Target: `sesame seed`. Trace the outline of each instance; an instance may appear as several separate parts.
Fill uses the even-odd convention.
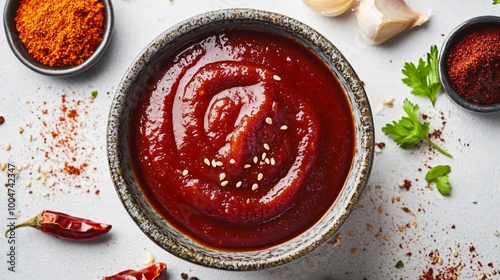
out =
[[[358,250],[356,249],[352,249],[351,253],[352,255],[356,255],[358,252]]]
[[[213,158],[211,162],[212,167],[216,167],[217,165],[217,163]]]
[[[47,168],[47,173],[51,173],[53,170],[52,164],[51,166],[50,164],[48,170]]]
[[[2,171],[6,169],[7,164],[5,163],[1,163],[0,166],[0,170],[2,170]]]
[[[189,173],[187,169],[186,169],[182,171],[182,175],[185,176],[189,174],[187,173]]]
[[[373,226],[368,224],[367,227],[367,229],[370,233],[373,229]]]
[[[208,158],[204,158],[204,163],[208,166],[210,166],[210,160]]]
[[[22,134],[24,132],[24,128],[22,127],[17,128],[19,129],[19,133]]]
[[[229,164],[234,164],[236,162],[232,157],[229,162],[231,163]]]
[[[219,166],[223,166],[223,162],[219,161],[216,161],[216,166],[221,167]]]
[[[273,75],[273,79],[277,81],[280,81],[281,79],[281,77],[277,75]]]
[[[287,125],[283,125],[279,128],[282,130],[287,130],[288,128],[288,126]]]
[[[242,183],[243,182],[239,181],[236,183],[236,187],[238,188],[241,187]]]
[[[252,190],[254,190],[254,191],[258,189],[258,184],[256,183],[255,182],[252,186]]]
[[[384,236],[384,240],[389,241],[390,241],[391,237],[390,239],[390,236]]]
[[[266,164],[270,164],[270,162],[269,158],[265,158],[264,160]]]
[[[391,97],[383,101],[384,105],[385,105],[389,107],[393,107],[394,106],[394,102],[395,98],[393,97]]]
[[[246,169],[250,168],[252,166],[249,164],[245,164],[244,167]]]
[[[56,182],[55,181],[51,181],[51,184],[50,182],[49,187],[51,187],[55,186]]]
[[[11,149],[11,145],[10,144],[6,144],[5,146],[5,150],[9,151]]]
[[[229,182],[227,181],[222,181],[221,184],[222,187],[226,186]]]
[[[452,254],[454,257],[458,257],[459,253],[456,249],[454,249],[452,250]]]
[[[269,144],[265,143],[264,142],[263,146],[266,150],[270,150],[270,148]]]
[[[263,179],[264,175],[261,173],[259,173],[257,177],[257,180],[260,181]]]
[[[30,181],[26,183],[26,187],[29,187],[27,188],[31,187],[31,181]]]
[[[274,158],[271,158],[270,160],[270,164],[272,165],[276,165],[274,164],[276,163]]]
[[[262,154],[262,160],[265,160],[267,155],[265,152],[263,153]]]
[[[265,120],[267,124],[272,124],[273,122],[272,118],[268,117],[265,119]]]
[[[381,213],[383,212],[383,207],[381,206],[379,207],[378,208],[378,212]]]
[[[256,156],[254,156],[253,161],[255,164],[258,162],[258,157]]]
[[[41,175],[41,174],[37,174],[35,177],[35,179],[39,180],[39,178],[40,180],[42,176]]]
[[[219,180],[222,181],[226,178],[226,174],[224,173],[220,173],[219,176]]]

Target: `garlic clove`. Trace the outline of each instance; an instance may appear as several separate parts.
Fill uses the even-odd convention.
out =
[[[340,15],[347,11],[357,0],[303,0],[304,3],[309,7],[322,15],[332,17]]]
[[[422,24],[429,20],[429,16],[415,12],[402,0],[362,0],[356,10],[356,14],[361,31],[364,37],[365,37],[375,45],[380,44],[392,38],[402,32],[408,29]]]

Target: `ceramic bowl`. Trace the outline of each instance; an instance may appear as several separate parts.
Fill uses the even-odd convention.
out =
[[[143,232],[158,245],[174,255],[197,264],[213,268],[242,271],[264,269],[277,266],[296,259],[311,251],[330,238],[344,222],[353,208],[368,179],[372,164],[374,147],[374,131],[371,110],[362,83],[348,62],[335,46],[319,33],[302,23],[286,16],[266,11],[247,9],[228,9],[209,12],[188,19],[168,29],[146,47],[126,72],[117,89],[110,111],[108,123],[107,138],[108,159],[112,178],[121,201],[129,214]],[[139,98],[139,94],[150,76],[155,73],[160,63],[178,48],[197,37],[204,32],[210,32],[223,28],[265,31],[288,37],[306,46],[317,54],[332,70],[340,81],[350,102],[355,123],[356,141],[355,157],[345,184],[336,202],[318,222],[298,237],[271,248],[246,252],[223,251],[204,247],[177,230],[166,221],[155,211],[141,191],[132,169],[128,143],[128,132],[130,120],[130,113]]]
[[[449,80],[447,65],[447,59],[451,50],[461,38],[471,31],[477,28],[492,26],[500,28],[500,17],[496,16],[479,16],[465,21],[459,25],[453,30],[451,32],[445,40],[441,49],[439,60],[439,74],[444,90],[455,103],[468,110],[480,113],[488,113],[500,111],[500,103],[490,104],[487,105],[475,103],[468,100],[463,97],[454,89]]]
[[[113,8],[110,0],[101,0],[105,7],[105,31],[102,41],[91,56],[82,63],[78,65],[61,67],[52,67],[42,64],[36,60],[28,53],[26,48],[20,38],[16,26],[15,19],[20,2],[20,0],[7,0],[4,9],[4,26],[8,42],[10,47],[18,59],[26,66],[32,70],[43,75],[63,77],[75,75],[84,72],[96,63],[103,55],[109,44],[113,28],[114,17],[113,12]]]

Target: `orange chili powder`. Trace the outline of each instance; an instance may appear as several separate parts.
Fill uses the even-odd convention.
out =
[[[44,65],[58,67],[82,64],[86,59],[92,55],[97,46],[101,43],[104,32],[104,4],[99,0],[21,0],[15,20],[17,29],[21,40],[32,57]]]

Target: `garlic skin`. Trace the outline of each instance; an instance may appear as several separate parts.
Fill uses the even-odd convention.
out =
[[[390,39],[400,33],[412,27],[419,26],[429,20],[429,16],[415,12],[402,0],[362,0],[356,10],[356,14],[361,31],[364,37],[365,37],[375,45],[380,44]]]
[[[355,0],[303,0],[304,3],[309,7],[324,16],[333,17],[343,14],[346,11],[357,1]]]

